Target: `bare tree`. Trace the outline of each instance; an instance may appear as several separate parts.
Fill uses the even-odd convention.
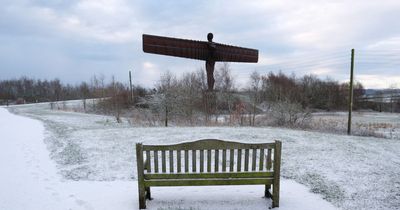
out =
[[[389,88],[390,105],[391,114],[392,112],[393,114],[394,106],[394,105],[396,101],[397,89],[398,88],[396,83],[394,83],[390,85]]]
[[[250,125],[254,126],[255,125],[256,109],[256,105],[260,102],[260,98],[259,94],[261,87],[261,78],[260,74],[256,71],[252,71],[254,72],[250,75],[250,89],[249,91],[252,103],[252,117],[250,121]]]
[[[203,70],[201,67],[196,73],[196,81],[197,85],[201,91],[201,97],[202,105],[201,109],[205,116],[205,124],[207,124],[209,122],[211,113],[210,109],[209,96],[207,89],[208,89],[207,83],[207,79],[204,68]]]
[[[112,76],[110,84],[108,86],[107,90],[109,97],[105,99],[98,101],[104,112],[110,113],[115,116],[117,123],[122,123],[121,116],[123,110],[128,108],[129,106],[129,93],[128,88],[121,83],[116,81],[114,77],[115,76]]]
[[[214,73],[216,73],[215,78],[216,89],[219,93],[218,97],[216,97],[215,102],[215,110],[213,110],[213,112],[215,116],[216,121],[217,121],[218,115],[224,112],[225,111],[228,113],[232,113],[235,108],[234,107],[234,96],[233,94],[235,86],[234,77],[232,76],[230,67],[228,63],[223,63],[223,65]]]
[[[86,100],[90,95],[89,85],[85,82],[82,82],[80,86],[79,87],[81,95],[83,105],[84,109],[85,113],[86,111]]]
[[[92,94],[93,92],[93,97],[92,102],[93,110],[95,110],[96,106],[96,102],[95,98],[99,98],[99,80],[98,80],[96,75],[93,75],[90,80],[90,87]]]
[[[53,101],[60,101],[61,99],[62,90],[62,86],[60,80],[58,79],[54,79],[56,80],[51,81],[50,85],[51,87],[51,89],[53,93],[52,96],[53,94]]]
[[[176,92],[177,80],[175,76],[171,72],[167,71],[165,74],[161,75],[160,81],[157,85],[157,93],[154,97],[153,104],[157,107],[159,112],[163,113],[165,127],[167,127],[171,116],[169,115],[175,111],[174,108],[176,108]]]
[[[197,73],[191,72],[193,73],[188,73],[184,74],[182,78],[179,82],[179,89],[177,93],[178,94],[180,95],[180,99],[182,100],[180,104],[183,106],[182,110],[185,117],[185,118],[189,120],[190,125],[193,125],[193,116],[196,108],[196,104],[198,104],[199,100],[201,97],[202,90],[201,89],[201,85],[200,81],[198,81],[196,74]]]

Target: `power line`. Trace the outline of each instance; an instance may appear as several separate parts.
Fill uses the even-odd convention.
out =
[[[350,54],[342,50],[338,50],[330,53],[325,53],[322,55],[310,55],[310,53],[303,53],[295,55],[291,54],[288,58],[269,64],[263,64],[251,69],[246,68],[245,70],[255,70],[263,72],[279,70],[283,72],[293,72],[305,70],[314,70],[320,68],[328,68],[337,69],[348,68],[350,65]],[[364,70],[369,69],[384,69],[388,70],[393,69],[400,68],[400,50],[361,50],[356,54],[355,62],[357,67]],[[237,74],[242,75],[246,74],[250,71],[241,71]]]

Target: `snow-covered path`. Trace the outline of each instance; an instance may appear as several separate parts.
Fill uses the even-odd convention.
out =
[[[63,181],[59,175],[55,164],[50,158],[46,147],[43,141],[44,137],[44,128],[41,122],[31,119],[11,114],[5,109],[0,107],[0,165],[1,169],[0,188],[0,209],[12,210],[17,209],[36,209],[40,210],[53,209],[125,209],[130,210],[138,208],[137,199],[137,190],[136,181]],[[270,202],[262,198],[263,186],[219,186],[217,187],[190,187],[156,188],[153,191],[154,200],[148,203],[148,209],[266,209]],[[331,210],[336,209],[329,203],[323,200],[320,196],[310,193],[306,187],[290,180],[283,180],[281,194],[281,209],[296,209],[303,210],[322,209]]]
[[[0,158],[1,175],[0,182],[0,209],[16,210],[23,209],[47,209],[51,210],[58,209],[132,209],[135,204],[134,198],[136,185],[132,182],[113,182],[112,184],[105,182],[81,182],[61,181],[54,162],[49,158],[49,154],[43,141],[44,136],[44,128],[41,122],[24,117],[11,114],[3,108],[0,108],[0,149],[1,147]],[[101,192],[108,193],[105,195]]]
[[[4,109],[0,109],[1,147],[0,157],[1,173],[0,185],[1,185],[0,197],[2,201],[0,204],[0,209],[30,209],[33,207],[45,209],[50,209],[55,206],[60,202],[60,204],[69,206],[72,204],[71,199],[65,199],[65,195],[63,195],[55,188],[58,187],[55,165],[50,161],[45,146],[42,142],[44,129],[40,122],[19,116],[12,115]]]

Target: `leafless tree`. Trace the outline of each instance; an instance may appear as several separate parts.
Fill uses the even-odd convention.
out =
[[[198,104],[201,97],[202,89],[201,85],[201,81],[199,81],[196,75],[196,73],[192,72],[193,73],[188,73],[184,74],[181,80],[179,81],[177,93],[180,97],[178,97],[182,100],[180,104],[181,104],[183,113],[186,119],[189,120],[190,125],[193,125],[193,118],[196,107],[196,104]]]
[[[215,120],[217,121],[219,114],[225,113],[223,112],[232,113],[234,109],[234,97],[233,93],[235,89],[235,82],[234,78],[231,73],[231,69],[230,68],[229,63],[223,63],[221,67],[215,72],[215,83],[218,94],[215,98],[215,107],[212,113],[215,115]]]
[[[390,109],[392,114],[394,110],[394,106],[396,101],[396,97],[398,93],[397,88],[398,88],[396,83],[394,83],[390,85],[389,88],[390,106]]]
[[[255,125],[256,109],[257,104],[260,103],[260,96],[261,82],[261,78],[260,74],[256,71],[252,71],[254,72],[250,75],[250,87],[249,91],[252,103],[252,116],[250,121],[250,125],[254,126]]]
[[[80,86],[79,87],[81,95],[83,105],[84,109],[85,113],[86,111],[86,101],[89,96],[90,98],[90,93],[89,86],[86,82],[82,82]]]
[[[153,102],[158,112],[163,113],[162,115],[164,119],[164,124],[166,128],[170,119],[171,115],[175,110],[174,109],[178,106],[175,106],[177,101],[176,95],[177,87],[177,81],[176,76],[171,73],[171,72],[168,71],[162,75],[161,76],[159,83],[157,85],[157,93],[154,97]]]

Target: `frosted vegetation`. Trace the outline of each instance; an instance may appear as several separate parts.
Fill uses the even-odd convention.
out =
[[[116,81],[114,77],[106,78],[102,75],[94,75],[89,81],[74,85],[64,84],[59,79],[49,80],[39,80],[22,77],[18,79],[0,81],[0,100],[0,104],[50,102],[51,109],[106,115],[113,116],[116,122],[128,121],[133,127],[142,126],[247,126],[262,127],[267,126],[282,127],[339,134],[346,134],[347,126],[346,112],[348,108],[349,96],[349,85],[329,78],[321,79],[314,75],[295,76],[295,74],[287,75],[282,72],[276,73],[272,72],[260,74],[256,70],[249,76],[248,81],[239,88],[237,84],[237,79],[226,62],[216,67],[215,76],[215,89],[212,93],[207,91],[206,76],[203,69],[178,75],[167,71],[162,74],[156,84],[150,88],[144,88],[140,86],[131,86],[124,82]],[[372,136],[381,138],[400,139],[400,115],[400,90],[391,84],[387,90],[373,90],[365,89],[361,83],[355,81],[353,107],[356,113],[353,122],[352,134],[362,136]],[[81,99],[80,106],[68,105],[63,101],[72,99]],[[371,111],[380,111],[376,115]]]
[[[124,118],[118,123],[113,116],[107,116],[55,110],[51,110],[48,102],[43,104],[15,106],[9,108],[12,112],[43,121],[46,128],[45,142],[63,177],[68,180],[84,180],[99,181],[122,180],[134,180],[136,176],[135,142],[141,142],[148,144],[167,144],[206,138],[213,138],[226,139],[245,142],[264,142],[278,139],[283,142],[282,155],[282,178],[292,179],[309,187],[311,191],[322,195],[322,197],[336,206],[345,209],[400,209],[400,141],[382,138],[339,135],[272,127],[136,127],[132,119]],[[378,124],[383,122],[398,123],[398,115],[387,115],[374,114],[373,118],[367,114],[359,114],[354,122]],[[331,121],[342,120],[343,113],[322,113],[312,120],[326,120],[330,122],[325,125],[330,126]],[[65,103],[71,110],[80,106],[81,101]]]

